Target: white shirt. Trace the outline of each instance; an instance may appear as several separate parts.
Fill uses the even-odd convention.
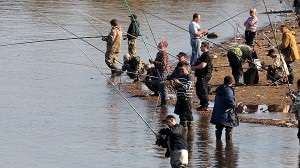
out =
[[[189,31],[190,37],[191,39],[196,38],[201,36],[197,36],[196,34],[199,30],[200,31],[201,28],[200,25],[192,20],[189,25]]]

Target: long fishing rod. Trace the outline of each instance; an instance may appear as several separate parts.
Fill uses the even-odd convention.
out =
[[[104,25],[109,25],[107,23],[99,19],[89,15],[85,13],[81,13],[96,20],[100,22],[106,24]],[[156,49],[161,50],[156,46],[155,45],[145,42],[147,41],[143,41],[139,38],[135,38],[140,41],[141,41],[150,46]],[[177,56],[173,55],[170,53],[167,54],[175,58],[177,58]],[[132,36],[133,36],[133,35],[126,33],[128,32],[122,32],[127,34]]]
[[[76,36],[78,37],[68,38],[64,38],[50,39],[40,40],[28,41],[22,42],[12,43],[4,44],[0,44],[0,47],[11,46],[17,45],[28,44],[37,43],[48,42],[63,41],[69,40],[80,39],[89,39],[98,38],[107,37],[105,36],[88,36],[80,37]]]
[[[156,135],[157,135],[155,131],[152,128],[146,121],[137,111],[137,110],[124,95],[117,87],[109,78],[100,68],[98,68],[97,64],[89,58],[87,54],[73,41],[76,46],[81,50],[88,59],[102,75],[104,75],[107,79],[115,88],[118,92],[130,106],[136,113],[144,122],[152,132]],[[38,14],[46,19],[51,22],[58,26],[66,32],[70,33],[70,34],[74,35],[74,33],[73,33],[60,25],[57,23],[52,19],[48,18],[43,15],[39,13]],[[84,40],[82,39],[81,39],[82,41]]]

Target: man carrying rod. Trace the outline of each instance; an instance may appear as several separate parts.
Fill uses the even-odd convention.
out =
[[[186,132],[185,128],[181,125],[176,123],[176,119],[173,115],[170,115],[166,116],[164,121],[168,126],[168,128],[164,128],[160,130],[156,136],[157,139],[156,144],[163,147],[163,148],[167,148],[166,152],[165,157],[169,158],[170,156],[170,163],[172,167],[173,168],[183,168],[187,166],[188,162],[188,157],[187,142],[185,132]]]
[[[102,38],[102,40],[107,42],[107,50],[105,54],[105,62],[107,65],[111,70],[112,76],[118,75],[117,74],[118,65],[117,67],[118,58],[121,48],[122,33],[121,26],[119,26],[118,22],[116,19],[112,19],[110,22],[111,27],[112,27],[110,32],[108,36]]]
[[[192,49],[192,55],[190,61],[191,66],[193,66],[196,62],[198,58],[201,54],[200,48],[201,42],[201,38],[208,33],[208,30],[206,29],[201,29],[200,24],[199,26],[200,18],[201,20],[200,14],[196,13],[193,14],[193,19],[190,23],[189,26],[190,42]]]

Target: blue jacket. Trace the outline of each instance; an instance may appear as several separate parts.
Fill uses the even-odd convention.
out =
[[[226,127],[234,127],[238,126],[239,123],[236,110],[236,104],[234,95],[234,91],[232,87],[227,85],[220,85],[216,90],[215,102],[210,122],[215,125],[218,124],[222,125]]]

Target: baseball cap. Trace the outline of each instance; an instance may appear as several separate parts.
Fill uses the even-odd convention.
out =
[[[181,57],[182,56],[187,57],[187,54],[183,52],[179,52],[179,55],[178,53],[177,57]]]

